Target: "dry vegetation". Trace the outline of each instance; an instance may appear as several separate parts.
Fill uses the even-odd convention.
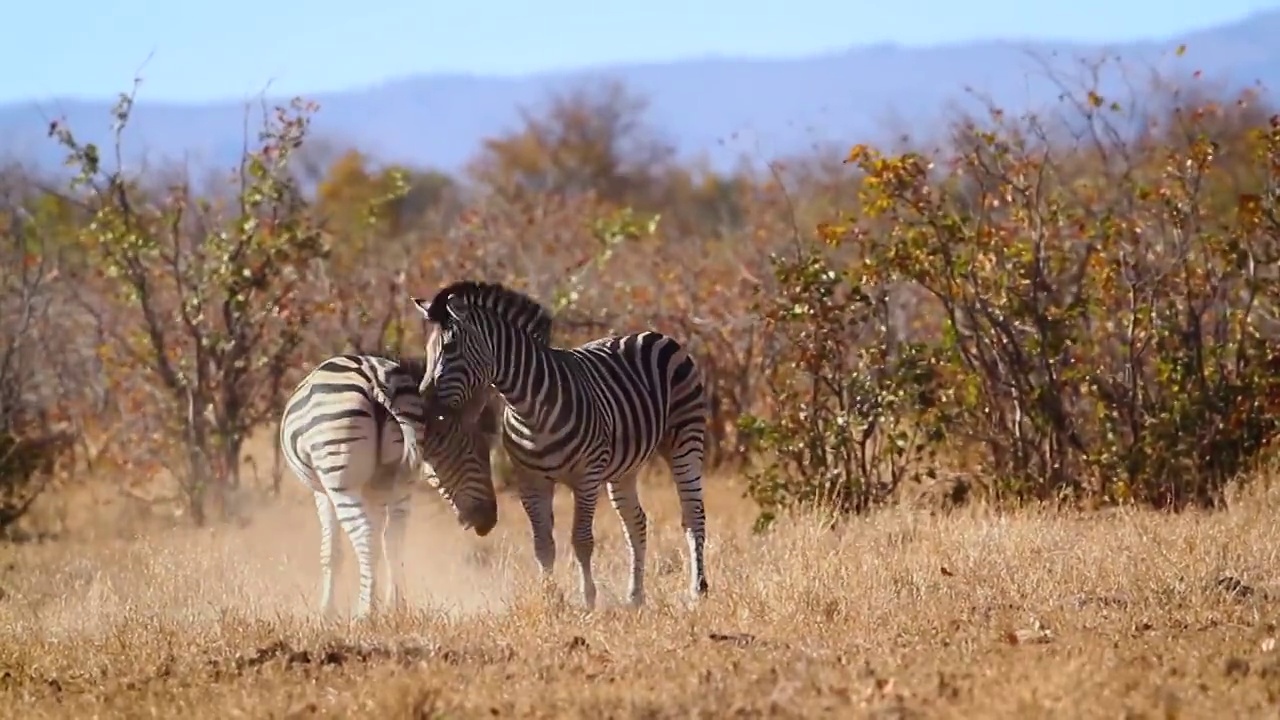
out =
[[[650,481],[643,490],[654,519],[653,585],[649,605],[638,613],[621,606],[626,556],[616,522],[601,523],[599,546],[603,609],[586,616],[571,592],[566,603],[550,608],[537,590],[526,530],[516,502],[504,501],[500,528],[484,542],[465,535],[425,493],[409,536],[414,555],[410,592],[421,614],[357,627],[322,625],[315,618],[315,529],[309,500],[291,486],[247,528],[174,529],[135,540],[56,542],[6,551],[0,619],[0,706],[20,717],[511,717],[1258,717],[1280,696],[1280,656],[1269,582],[1275,581],[1278,495],[1258,492],[1224,513],[1171,515],[1122,510],[1101,514],[1026,511],[1004,515],[972,509],[944,515],[898,508],[831,530],[805,517],[785,524],[766,539],[749,532],[755,510],[731,479],[716,479],[709,494],[713,596],[697,609],[684,607],[678,509],[668,482]],[[558,581],[572,588],[570,564],[562,557]]]
[[[16,167],[0,178],[0,714],[28,717],[523,716],[569,717],[780,716],[966,717],[1259,715],[1280,701],[1280,651],[1274,617],[1278,495],[1271,488],[1280,391],[1280,121],[1260,89],[1228,96],[1202,84],[1157,82],[1112,99],[1096,83],[1115,67],[1084,64],[1085,85],[1065,83],[1061,107],[1014,119],[995,108],[956,118],[947,134],[893,154],[858,144],[842,165],[823,155],[724,174],[679,165],[643,120],[643,101],[617,86],[582,87],[530,112],[522,129],[487,143],[463,176],[385,165],[310,134],[311,107],[300,100],[270,115],[230,178],[186,168],[116,169],[114,148],[87,146],[62,124],[51,127],[78,175],[70,184]],[[283,396],[316,360],[347,349],[410,354],[422,341],[407,298],[464,276],[508,282],[555,307],[559,345],[623,329],[655,327],[687,339],[713,386],[707,602],[685,607],[676,493],[661,472],[644,479],[651,524],[649,604],[637,613],[617,606],[626,559],[616,518],[600,512],[597,559],[606,608],[580,612],[569,560],[561,552],[558,602],[538,594],[526,519],[506,494],[497,531],[483,541],[463,534],[430,494],[420,496],[411,531],[413,616],[330,626],[316,620],[318,531],[310,498],[275,462],[273,432]]]

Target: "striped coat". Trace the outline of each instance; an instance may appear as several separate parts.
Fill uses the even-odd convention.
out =
[[[662,456],[672,473],[679,498],[688,552],[690,595],[696,599],[707,592],[704,552],[706,534],[702,479],[708,405],[704,382],[695,361],[676,339],[654,331],[599,339],[574,348],[557,348],[550,345],[551,318],[548,310],[531,298],[500,285],[465,281],[446,286],[432,300],[414,299],[422,314],[437,328],[429,340],[423,395],[441,406],[461,410],[492,385],[507,402],[502,424],[503,441],[519,483],[520,499],[531,523],[535,556],[544,573],[550,574],[555,558],[552,500],[556,483],[566,484],[573,494],[572,548],[578,564],[583,602],[593,607],[597,596],[592,570],[594,512],[601,492],[605,488],[625,531],[630,557],[629,602],[643,604],[647,521],[637,490],[637,472],[653,455]]]

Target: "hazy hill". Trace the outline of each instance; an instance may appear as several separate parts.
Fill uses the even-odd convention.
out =
[[[1072,57],[1114,53],[1130,63],[1152,63],[1168,71],[1190,72],[1194,68],[1238,86],[1256,81],[1280,87],[1280,9],[1186,35],[1107,46],[1006,40],[924,48],[879,45],[797,59],[779,60],[716,58],[658,64],[604,67],[588,71],[509,78],[451,75],[414,76],[350,91],[312,95],[322,106],[315,129],[341,142],[352,142],[378,155],[451,170],[459,167],[485,137],[513,127],[518,106],[534,105],[551,90],[592,74],[617,76],[652,100],[651,119],[683,154],[706,154],[719,163],[745,153],[759,158],[803,150],[820,141],[850,142],[884,138],[889,122],[929,123],[948,99],[960,98],[966,85],[988,92],[1010,111],[1050,101],[1058,94],[1029,55],[1051,58],[1065,68]],[[199,162],[231,163],[240,153],[244,112],[242,101],[184,105],[146,102],[145,87],[132,125],[131,148],[165,156],[187,156]],[[50,167],[60,162],[61,152],[45,136],[46,116],[64,115],[82,138],[101,142],[107,135],[109,100],[44,99],[0,106],[0,152]],[[1180,42],[1189,45],[1186,57],[1174,59],[1171,52]]]

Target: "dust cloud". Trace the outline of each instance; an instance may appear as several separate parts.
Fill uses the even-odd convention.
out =
[[[127,619],[149,618],[172,623],[208,624],[231,615],[246,620],[296,623],[317,620],[320,593],[318,548],[319,527],[311,500],[301,489],[251,512],[246,527],[221,526],[207,529],[176,528],[151,533],[136,540],[101,540],[93,542],[61,543],[38,561],[28,553],[23,562],[40,562],[44,582],[22,588],[28,610],[20,624],[54,635],[83,637],[108,633]],[[529,574],[518,566],[527,561],[517,533],[496,531],[482,540],[463,530],[435,497],[421,493],[415,497],[406,540],[406,599],[418,611],[459,619],[477,613],[505,612],[516,590],[516,576]],[[336,589],[340,608],[349,614],[357,592],[356,557],[342,534],[344,558]]]

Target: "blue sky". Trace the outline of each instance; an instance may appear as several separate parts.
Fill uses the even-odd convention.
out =
[[[491,0],[482,3],[397,0],[368,0],[350,5],[333,0],[219,0],[187,3],[156,0],[66,0],[48,3],[18,2],[5,10],[6,30],[0,46],[0,102],[61,97],[107,97],[127,88],[138,67],[154,51],[143,72],[145,100],[241,99],[259,93],[269,80],[274,92],[294,94],[353,88],[424,71],[517,74],[619,62],[660,61],[707,55],[792,56],[855,45],[885,42],[920,45],[986,38],[1049,38],[1100,41],[1163,37],[1226,22],[1277,5],[1277,0],[877,0],[651,0],[623,3],[583,0]]]

